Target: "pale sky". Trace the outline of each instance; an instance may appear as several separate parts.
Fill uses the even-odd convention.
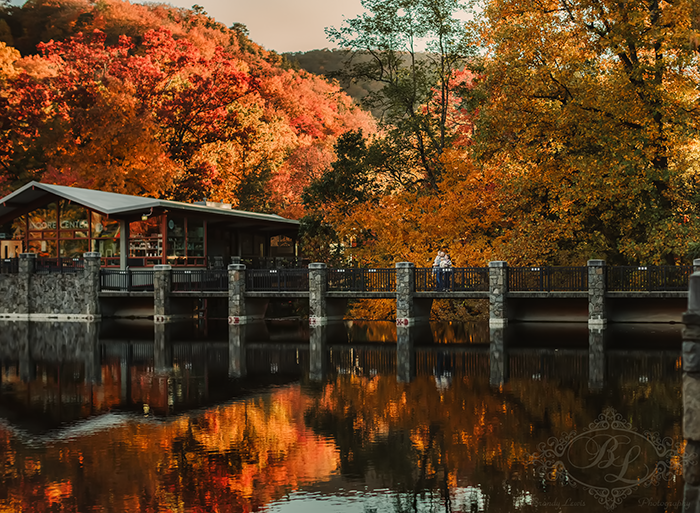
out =
[[[344,18],[355,18],[362,10],[360,0],[182,0],[166,0],[162,2],[179,7],[190,8],[195,4],[202,6],[209,15],[229,27],[236,22],[246,25],[250,33],[251,40],[269,50],[273,50],[279,53],[328,48],[334,47],[326,40],[324,28],[331,26],[340,27]]]

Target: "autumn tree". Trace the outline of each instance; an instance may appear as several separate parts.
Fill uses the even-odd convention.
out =
[[[587,258],[604,258],[613,263],[673,263],[688,254],[689,242],[697,240],[698,224],[696,177],[700,170],[698,156],[700,134],[698,92],[698,54],[690,50],[692,1],[550,0],[535,3],[523,0],[486,0],[480,28],[485,47],[483,90],[488,96],[477,120],[478,158],[499,166],[510,193],[504,199],[504,216],[511,222],[501,256],[515,262],[584,263]]]
[[[464,67],[466,58],[470,53],[464,26],[454,16],[465,7],[458,0],[363,0],[362,4],[367,12],[353,19],[348,20],[339,28],[326,28],[328,39],[348,51],[348,62],[341,76],[380,84],[380,89],[365,97],[364,102],[367,106],[382,111],[382,125],[386,133],[383,146],[387,164],[401,162],[402,181],[424,184],[433,189],[444,170],[439,157],[451,143],[454,135],[448,128],[447,117],[455,93],[453,75]]]

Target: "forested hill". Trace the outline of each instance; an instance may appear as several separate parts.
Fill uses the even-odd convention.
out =
[[[211,18],[200,8],[182,9],[160,4],[139,5],[117,0],[33,0],[20,7],[0,3],[0,194],[33,180],[185,200],[204,199],[228,201],[241,208],[299,216],[301,191],[311,178],[327,169],[335,157],[334,146],[339,135],[351,130],[374,131],[374,122],[338,86],[317,75],[293,68],[284,58],[250,41],[244,25],[225,26]]]
[[[347,52],[340,50],[321,49],[302,52],[286,53],[282,55],[294,66],[314,74],[330,78],[337,78],[336,73],[343,69],[347,59]],[[342,89],[355,100],[358,105],[361,104],[363,99],[371,92],[377,91],[380,87],[378,83],[374,83],[364,80],[347,80],[339,79],[338,82]]]

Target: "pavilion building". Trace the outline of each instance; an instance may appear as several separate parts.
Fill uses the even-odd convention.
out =
[[[204,268],[223,267],[236,257],[257,267],[288,265],[298,257],[297,244],[299,222],[276,215],[234,210],[230,204],[208,202],[186,203],[93,190],[31,182],[0,200],[0,259],[17,258],[21,252],[36,253],[39,259],[80,259],[85,252],[99,252],[102,256],[102,267],[127,268],[149,267],[158,264]]]

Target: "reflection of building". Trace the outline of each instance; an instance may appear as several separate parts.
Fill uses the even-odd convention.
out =
[[[273,215],[234,210],[227,204],[204,202],[193,204],[32,182],[0,200],[0,258],[14,258],[22,251],[36,253],[42,258],[79,257],[86,251],[101,252],[104,266],[125,268],[165,264],[180,266],[223,266],[234,256],[250,259],[274,257],[289,259],[295,258],[298,222]]]

